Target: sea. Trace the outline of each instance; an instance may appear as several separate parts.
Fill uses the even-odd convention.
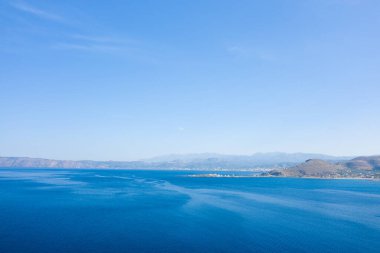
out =
[[[216,172],[185,171],[44,169],[4,169],[0,170],[0,253],[35,253],[86,252],[90,253],[121,252],[187,253],[210,252],[302,252],[329,253],[380,252],[380,181],[360,180],[340,180],[232,177],[191,177],[187,175],[212,173]]]

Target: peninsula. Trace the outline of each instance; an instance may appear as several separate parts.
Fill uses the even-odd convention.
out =
[[[272,177],[286,177],[309,178],[349,178],[380,179],[380,156],[362,156],[346,161],[333,163],[331,162],[319,159],[310,159],[302,163],[292,167],[280,170],[275,169],[268,172],[263,173],[259,176]]]

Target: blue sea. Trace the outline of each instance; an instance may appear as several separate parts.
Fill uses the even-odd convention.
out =
[[[21,253],[98,252],[179,252],[183,253],[212,252],[345,252],[380,252],[380,182],[363,180],[334,180],[271,178],[211,178],[185,177],[189,174],[209,172],[169,171],[91,170],[24,169],[0,169],[0,253],[23,252]]]

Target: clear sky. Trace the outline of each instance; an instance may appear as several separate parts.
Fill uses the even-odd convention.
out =
[[[170,153],[187,153],[210,152],[233,154],[247,154],[272,151],[297,152],[313,152],[340,155],[380,154],[380,0],[240,0],[122,0],[92,1],[76,0],[54,1],[24,1],[0,0],[0,156],[24,156],[65,159],[128,160]]]

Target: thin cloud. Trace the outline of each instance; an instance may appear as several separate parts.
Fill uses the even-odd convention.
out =
[[[83,34],[71,34],[67,36],[67,41],[55,45],[54,48],[58,49],[75,50],[89,51],[96,52],[94,51],[103,52],[112,52],[116,51],[123,52],[130,52],[131,50],[135,51],[137,50],[136,45],[136,41],[124,39],[112,36],[102,36]]]
[[[78,41],[71,42],[63,43],[58,43],[50,47],[55,50],[62,50],[75,51],[92,54],[93,53],[107,54],[120,57],[127,57],[131,59],[146,63],[152,64],[156,64],[158,63],[157,59],[148,52],[140,48],[135,46],[123,45],[118,45],[103,43],[85,43]]]
[[[50,12],[35,7],[23,2],[11,2],[10,5],[19,10],[41,18],[47,19],[60,22],[64,22],[65,20],[64,18],[60,16]]]
[[[89,34],[85,32],[73,33],[60,33],[55,30],[49,30],[54,37],[56,41],[50,45],[50,49],[61,50],[69,50],[86,52],[91,53],[121,53],[134,54],[132,55],[142,54],[141,58],[145,58],[144,53],[139,47],[140,42],[135,40],[118,36],[114,36],[93,34]],[[44,9],[38,8],[23,1],[12,1],[8,3],[17,10],[35,17],[62,24],[67,25],[67,29],[78,30],[77,23],[72,23],[70,19],[66,18],[65,16],[61,16]]]

